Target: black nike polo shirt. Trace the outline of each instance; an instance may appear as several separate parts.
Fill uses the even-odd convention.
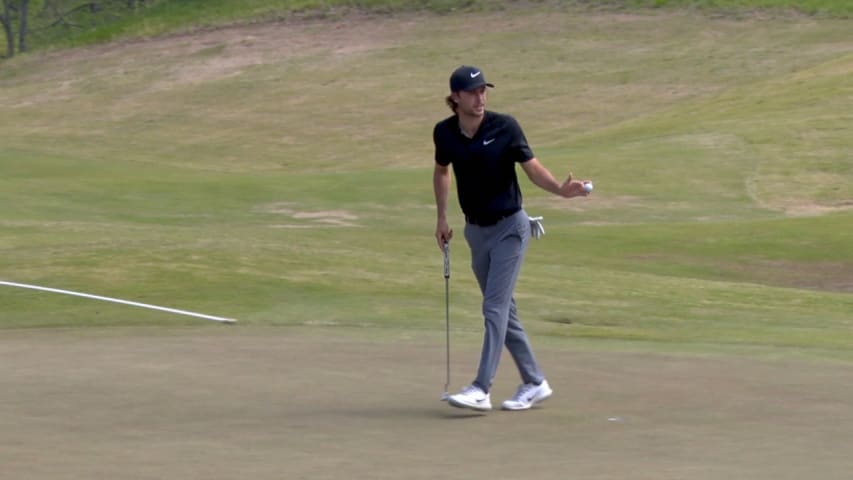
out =
[[[486,111],[479,129],[472,139],[467,138],[461,131],[455,115],[441,121],[434,127],[435,160],[439,165],[446,166],[452,164],[457,187],[457,193],[461,208],[468,222],[481,225],[490,225],[522,209],[522,194],[517,180],[515,164],[529,161],[534,155],[517,121],[509,115]]]

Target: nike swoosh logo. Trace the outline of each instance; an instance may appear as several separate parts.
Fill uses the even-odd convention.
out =
[[[479,70],[478,72],[472,73],[470,75],[471,78],[475,78],[479,76],[481,73]]]
[[[493,137],[492,139],[486,140],[483,141],[483,145],[486,146],[492,143],[495,139]]]

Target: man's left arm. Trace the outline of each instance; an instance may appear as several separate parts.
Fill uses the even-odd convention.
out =
[[[584,188],[583,181],[573,179],[573,175],[570,172],[566,181],[562,183],[556,180],[549,170],[534,157],[520,164],[531,182],[546,191],[567,198],[571,198],[581,196],[587,196],[590,194]]]

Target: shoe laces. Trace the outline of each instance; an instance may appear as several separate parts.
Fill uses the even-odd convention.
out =
[[[531,384],[523,384],[519,386],[512,400],[519,401],[526,400],[528,393],[539,387],[535,384],[529,383]]]
[[[485,393],[480,388],[474,385],[469,385],[465,387],[464,387],[462,391],[462,394],[469,395],[474,394],[478,394],[482,395]]]

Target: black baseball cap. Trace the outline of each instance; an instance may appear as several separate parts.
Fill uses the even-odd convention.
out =
[[[452,92],[473,90],[482,86],[495,88],[493,84],[487,83],[484,74],[479,68],[472,66],[461,66],[452,73],[450,80],[450,89]]]

